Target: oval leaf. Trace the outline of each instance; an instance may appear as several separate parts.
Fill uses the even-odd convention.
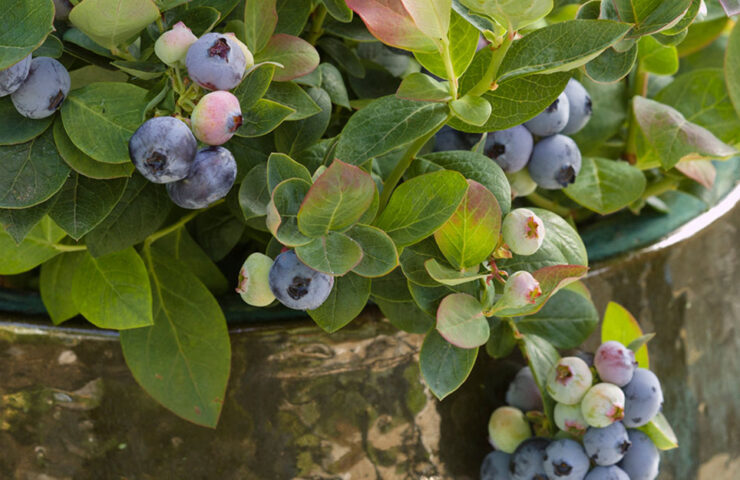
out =
[[[516,327],[521,333],[538,335],[560,349],[576,348],[589,337],[599,323],[599,316],[593,304],[587,297],[566,289],[552,296],[540,311],[532,315],[516,319]]]
[[[110,49],[114,49],[125,41],[131,39],[149,24],[157,20],[160,14],[156,5],[150,0],[86,0],[76,5],[69,14],[69,21],[99,44]]]
[[[372,35],[385,44],[404,49],[415,51],[435,52],[437,49],[433,41],[421,31],[401,1],[395,0],[346,0],[347,5],[359,15]]]
[[[32,228],[20,244],[16,244],[12,236],[4,229],[0,229],[0,275],[13,275],[30,270],[61,253],[54,245],[66,236],[65,232],[60,228],[48,217],[44,217],[36,226]]]
[[[320,58],[317,51],[311,44],[300,38],[295,36],[280,33],[275,35],[270,39],[265,47],[254,57],[257,63],[266,61],[275,62],[281,64],[284,68],[276,68],[273,79],[276,81],[288,81],[305,75],[311,72],[318,67]]]
[[[458,347],[468,349],[475,348],[485,344],[488,340],[490,333],[488,321],[483,314],[480,302],[472,296],[464,293],[456,293],[447,296],[442,300],[437,311],[437,322],[436,329],[445,340]]]
[[[367,225],[362,225],[358,224],[345,233],[361,246],[363,253],[363,257],[360,263],[353,268],[353,272],[365,277],[379,277],[385,275],[394,269],[398,265],[399,259],[395,245],[390,237],[384,232],[378,228]]]
[[[43,43],[48,34],[53,30],[54,6],[50,0],[11,0],[3,3],[3,11],[0,17],[0,70],[3,70],[15,64],[27,56]]]
[[[306,311],[309,315],[322,329],[329,333],[333,333],[346,325],[359,315],[365,307],[370,296],[371,280],[352,273],[349,273],[343,276],[335,278],[334,286],[329,296],[319,308]]]
[[[363,251],[358,243],[345,235],[335,232],[329,232],[326,236],[314,239],[310,242],[295,248],[296,254],[303,263],[312,268],[321,272],[336,276],[344,275],[358,265],[363,256]]]
[[[646,178],[642,171],[626,162],[608,159],[584,157],[581,169],[574,183],[563,190],[566,195],[577,203],[587,208],[603,215],[615,212],[629,205],[641,197],[646,185]]]

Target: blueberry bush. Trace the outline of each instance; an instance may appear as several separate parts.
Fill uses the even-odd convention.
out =
[[[231,356],[225,311],[239,301],[250,315],[287,308],[304,311],[327,333],[343,328],[371,302],[399,329],[425,335],[419,367],[430,390],[441,400],[464,383],[482,346],[492,357],[506,356],[518,345],[530,362],[530,375],[545,394],[544,415],[555,425],[553,398],[563,392],[545,383],[558,351],[582,344],[598,323],[596,310],[580,280],[588,271],[588,259],[577,225],[623,209],[666,208],[657,195],[671,189],[712,185],[716,162],[734,156],[740,136],[740,33],[719,3],[694,0],[550,1],[546,0],[10,0],[0,18],[0,219],[0,277],[5,288],[37,288],[54,325],[80,316],[99,328],[118,330],[125,358],[137,382],[162,405],[189,421],[212,427],[217,424],[228,382]],[[594,409],[622,391],[613,385],[593,394]],[[581,420],[572,408],[560,412],[568,422]],[[603,366],[620,379],[619,364]],[[558,445],[558,456],[572,447]]]

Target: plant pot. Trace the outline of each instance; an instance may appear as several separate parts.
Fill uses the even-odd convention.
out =
[[[158,405],[135,382],[126,366],[115,334],[81,326],[52,327],[44,316],[6,312],[0,325],[0,394],[0,477],[31,479],[183,478],[198,479],[385,478],[473,479],[487,450],[486,423],[491,410],[503,403],[505,387],[518,369],[516,358],[497,362],[482,354],[466,385],[443,402],[436,402],[422,384],[416,360],[423,336],[396,331],[370,306],[356,322],[330,336],[303,319],[232,326],[232,378],[218,429],[211,430],[189,424]],[[723,201],[655,244],[594,265],[586,282],[600,311],[610,299],[633,311],[645,330],[660,333],[651,343],[651,367],[663,381],[667,417],[671,418],[682,448],[663,455],[661,479],[731,479],[740,467],[740,440],[734,433],[740,425],[735,414],[740,407],[740,361],[736,354],[740,341],[740,305],[736,286],[740,280],[737,233],[740,224],[740,187],[736,187]],[[11,297],[17,309],[33,312],[35,299]],[[586,343],[592,348],[598,344],[595,338]]]

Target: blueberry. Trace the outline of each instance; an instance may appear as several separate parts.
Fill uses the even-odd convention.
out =
[[[570,138],[564,135],[554,135],[539,141],[535,146],[528,167],[529,172],[533,180],[541,187],[547,189],[559,189],[564,188],[573,183],[581,168],[581,154],[576,143]]]
[[[496,449],[507,453],[512,453],[520,444],[531,436],[531,430],[528,422],[523,412],[517,408],[505,406],[498,408],[491,414],[488,425],[489,441]]]
[[[547,475],[544,465],[544,461],[546,454],[546,449],[550,443],[547,439],[539,437],[535,437],[522,442],[517,448],[512,455],[510,463],[510,472],[512,480],[547,480]]]
[[[183,179],[187,176],[196,153],[197,147],[197,142],[190,129],[184,122],[173,117],[164,116],[149,119],[139,127],[129,141],[129,154],[132,162],[142,175],[150,181],[156,183],[168,183]]]
[[[269,282],[270,288],[277,299],[287,307],[298,310],[310,310],[315,309],[322,305],[331,292],[334,282],[334,277],[314,270],[302,263],[293,250],[289,250],[277,256],[269,272]]]
[[[559,429],[572,435],[583,435],[586,431],[588,426],[582,414],[580,404],[568,405],[561,403],[557,403],[554,408],[554,420]]]
[[[532,255],[539,249],[543,242],[546,233],[544,223],[535,213],[528,209],[522,208],[518,208],[513,210],[508,214],[504,218],[501,231],[504,241],[513,253],[525,256]]]
[[[254,63],[254,59],[253,55],[249,49],[246,44],[245,44],[237,37],[235,33],[230,32],[223,33],[233,40],[240,48],[245,57],[245,63],[246,61],[245,69],[248,70],[253,67]]]
[[[12,101],[17,111],[23,116],[34,119],[44,118],[52,115],[60,108],[70,89],[71,81],[69,74],[64,66],[55,59],[47,57],[36,57],[31,62],[28,75],[23,83],[11,96]]]
[[[569,105],[569,116],[567,124],[561,132],[565,134],[573,134],[578,132],[587,124],[591,117],[592,111],[592,104],[591,97],[581,83],[574,79],[570,79],[566,87],[564,92],[568,99]]]
[[[508,129],[494,132],[489,132],[487,136],[484,150],[486,155],[496,162],[506,173],[513,173],[521,170],[527,165],[533,150],[533,141],[532,134],[522,124]]]
[[[187,177],[181,180],[167,184],[167,191],[173,202],[183,208],[192,209],[204,208],[227,195],[236,180],[237,166],[234,158],[230,151],[222,147],[208,147],[198,151],[196,154]]]
[[[593,468],[585,478],[585,480],[630,480],[630,478],[623,470],[616,466],[600,466]]]
[[[612,383],[621,387],[629,383],[632,378],[635,369],[637,365],[634,353],[619,342],[615,341],[609,341],[604,343],[596,350],[594,358],[594,365],[601,379],[606,382]]]
[[[501,451],[492,451],[484,459],[480,471],[480,480],[510,480],[509,466],[511,455]]]
[[[652,371],[642,368],[636,369],[630,382],[623,389],[626,397],[624,422],[627,427],[634,428],[642,426],[648,423],[659,411],[663,402],[663,396],[661,386],[657,377]]]
[[[615,422],[623,419],[624,415],[625,396],[621,389],[615,385],[608,383],[599,383],[590,388],[583,397],[581,404],[582,413],[587,423],[592,427],[602,428],[610,425]]]
[[[31,55],[29,55],[15,64],[7,68],[0,71],[0,98],[9,95],[19,89],[28,76],[31,64]]]
[[[446,125],[435,134],[435,144],[434,151],[468,150],[472,148],[475,143],[475,136],[458,131]]]
[[[590,464],[589,460],[582,446],[576,441],[569,439],[560,439],[552,442],[547,446],[544,467],[549,479],[556,480],[583,480],[588,471]]]
[[[229,90],[239,85],[246,70],[246,59],[240,46],[229,36],[216,33],[207,33],[189,47],[186,57],[186,63],[189,77],[199,85],[210,90]]]
[[[593,379],[591,372],[588,366],[584,361],[577,357],[562,357],[551,369],[547,378],[547,389],[550,394],[557,402],[572,405],[579,403],[591,386]]]
[[[239,273],[237,291],[240,295],[243,301],[249,305],[261,307],[266,306],[273,302],[275,298],[269,286],[269,272],[274,261],[268,256],[254,251],[245,261]]]
[[[195,137],[202,142],[209,145],[222,145],[228,141],[242,124],[242,115],[239,101],[237,97],[227,91],[216,91],[207,94],[201,98],[191,114],[191,124]]]
[[[659,470],[660,458],[659,451],[647,435],[640,431],[629,429],[628,435],[632,445],[618,466],[629,476],[630,480],[653,480],[658,476]]]
[[[174,25],[172,29],[161,34],[154,44],[154,51],[157,57],[164,63],[170,66],[176,65],[184,59],[191,45],[197,41],[197,37],[192,32],[183,22],[179,22]]]
[[[584,447],[589,457],[595,464],[605,466],[614,465],[622,459],[631,446],[627,431],[622,422],[616,422],[604,428],[589,428],[583,438]]]
[[[524,124],[531,133],[543,137],[550,136],[560,132],[564,129],[568,122],[569,118],[569,105],[568,98],[563,91],[556,100],[541,113]]]
[[[517,408],[523,411],[543,411],[543,400],[539,389],[533,377],[531,369],[527,366],[519,370],[515,377],[509,385],[506,394],[506,403]]]
[[[537,298],[543,294],[539,283],[529,272],[523,271],[518,271],[513,274],[507,279],[502,296],[497,302],[499,305],[506,306],[506,308],[521,308],[535,303]]]

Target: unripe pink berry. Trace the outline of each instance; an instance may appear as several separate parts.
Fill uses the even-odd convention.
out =
[[[602,381],[612,383],[621,387],[627,385],[632,379],[637,364],[634,353],[619,342],[615,341],[607,341],[596,350],[594,358],[594,365]]]
[[[531,436],[531,430],[528,422],[523,412],[517,408],[505,406],[497,408],[492,414],[489,420],[488,428],[489,434],[489,440],[496,449],[508,453],[513,453],[519,444]]]
[[[618,387],[610,383],[600,383],[593,386],[584,396],[581,402],[581,411],[587,423],[592,427],[603,428],[608,426],[615,422],[624,418],[625,396],[622,390]]]
[[[510,308],[521,308],[535,303],[537,298],[543,295],[539,283],[529,272],[523,271],[518,271],[511,275],[506,282],[501,300],[498,300]]]
[[[538,250],[544,241],[545,231],[544,222],[529,209],[520,208],[511,211],[503,220],[502,231],[504,242],[508,245],[512,252],[518,255],[532,255]]]
[[[547,378],[547,392],[558,402],[570,405],[578,404],[592,385],[593,377],[589,367],[583,360],[577,357],[562,357],[551,369]]]
[[[183,22],[177,22],[172,29],[162,34],[156,41],[154,47],[155,53],[160,60],[171,67],[184,59],[190,46],[198,39]]]
[[[226,91],[214,91],[203,96],[194,109],[191,115],[191,124],[194,135],[200,141],[209,145],[221,145],[227,142],[231,138],[242,123],[242,116],[239,101],[234,95]]]

